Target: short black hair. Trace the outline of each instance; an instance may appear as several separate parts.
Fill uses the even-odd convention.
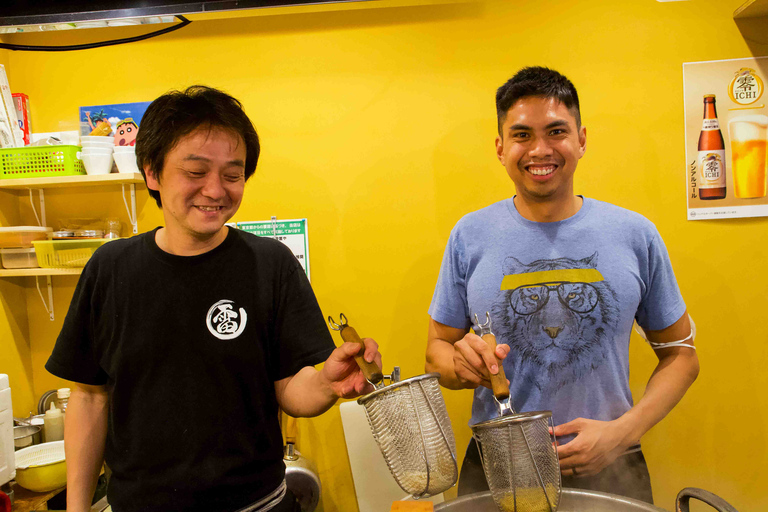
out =
[[[496,101],[498,132],[502,137],[502,127],[509,109],[520,99],[524,97],[537,96],[556,99],[569,109],[574,111],[577,127],[581,127],[580,109],[578,95],[575,87],[571,81],[563,75],[556,71],[545,67],[536,66],[532,67],[525,67],[520,70],[496,91]]]
[[[237,99],[219,90],[201,85],[193,85],[183,91],[173,90],[155,99],[148,107],[141,120],[136,140],[136,156],[138,166],[146,183],[145,167],[149,167],[154,175],[159,179],[162,173],[167,155],[183,137],[200,128],[207,129],[223,129],[241,137],[246,147],[245,176],[246,182],[255,171],[260,151],[259,139],[256,130]],[[149,193],[162,208],[159,191],[149,189]]]

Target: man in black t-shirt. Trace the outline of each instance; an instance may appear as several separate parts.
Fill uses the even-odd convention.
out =
[[[280,242],[255,236],[224,225],[240,206],[246,180],[254,173],[259,153],[258,136],[238,101],[215,89],[197,86],[163,95],[149,106],[143,118],[136,145],[137,160],[150,193],[162,209],[166,225],[130,239],[112,241],[98,250],[84,269],[53,353],[45,366],[51,373],[76,383],[67,408],[65,436],[68,471],[67,511],[88,512],[103,459],[112,470],[107,497],[116,512],[154,510],[177,511],[278,511],[285,492],[282,438],[277,418],[279,407],[292,416],[315,416],[329,409],[339,397],[350,398],[372,389],[353,360],[360,347],[348,343],[335,348],[307,278],[293,254]],[[375,341],[366,338],[364,359],[382,364]]]

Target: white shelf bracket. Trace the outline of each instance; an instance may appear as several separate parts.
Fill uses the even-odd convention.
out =
[[[45,299],[40,288],[39,279],[40,276],[35,276],[36,286],[44,307],[46,311],[49,315],[50,321],[54,321],[54,313],[53,296],[52,287],[51,276],[46,276],[47,280],[48,300],[48,305]]]
[[[39,195],[40,210],[41,212],[39,217],[35,206],[33,196],[33,189],[29,187],[30,203],[36,218],[39,226],[44,227],[47,225],[46,222],[45,201],[43,189],[38,189]]]
[[[126,210],[128,214],[129,220],[132,226],[132,230],[133,234],[137,234],[138,232],[137,220],[136,205],[135,184],[131,183],[130,188],[131,206],[129,207],[125,197],[125,184],[121,184],[122,191],[122,195]]]

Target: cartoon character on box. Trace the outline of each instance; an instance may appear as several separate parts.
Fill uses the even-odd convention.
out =
[[[103,109],[93,115],[87,111],[85,112],[85,116],[91,129],[90,136],[108,136],[112,131],[112,129],[107,118],[107,116]]]
[[[132,118],[126,118],[117,124],[115,139],[115,146],[134,146],[136,142],[136,138],[138,130],[138,127]]]

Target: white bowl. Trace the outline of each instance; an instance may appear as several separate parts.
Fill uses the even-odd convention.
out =
[[[110,142],[82,142],[80,147],[87,148],[101,148],[110,149],[114,148],[114,144]]]
[[[140,173],[139,169],[137,165],[135,154],[131,153],[115,153],[113,156],[119,172],[122,173]]]
[[[112,155],[113,153],[112,149],[100,148],[85,148],[79,153],[82,155],[93,155],[97,154],[102,155]]]
[[[113,157],[111,153],[105,154],[86,154],[82,154],[82,158],[86,171],[87,175],[101,175],[110,173],[112,169]]]
[[[81,136],[80,138],[81,142],[108,142],[114,145],[114,136]]]

